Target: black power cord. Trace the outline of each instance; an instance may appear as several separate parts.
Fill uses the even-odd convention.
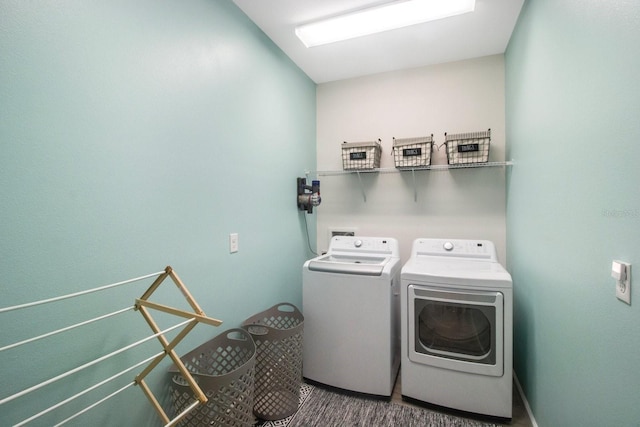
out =
[[[310,244],[310,239],[306,212],[302,212],[303,216],[304,216],[306,233],[307,240],[309,251],[316,256],[318,256],[318,255],[312,248]]]

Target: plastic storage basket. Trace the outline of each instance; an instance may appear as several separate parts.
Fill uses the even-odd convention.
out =
[[[381,150],[381,141],[379,138],[377,141],[365,142],[343,142],[342,147],[342,162],[344,170],[369,170],[381,167],[380,166]]]
[[[244,329],[231,329],[186,354],[180,358],[208,399],[206,403],[197,406],[181,420],[180,426],[199,427],[209,425],[234,427],[239,426],[252,426],[255,421],[253,414],[256,347],[250,335]],[[195,397],[184,377],[180,374],[175,365],[170,368],[170,396],[176,414],[180,413],[195,401]]]
[[[302,314],[295,306],[288,303],[281,303],[251,317],[244,322],[243,326],[252,336],[256,345],[256,371],[254,403],[254,414],[264,420],[278,420],[292,415],[298,409],[300,388],[302,381],[302,366],[303,332],[304,318]]]
[[[393,150],[395,167],[399,169],[429,166],[431,162],[431,154],[433,142],[433,135],[429,136],[399,139],[393,138]]]
[[[457,134],[449,135],[445,133],[445,141],[448,163],[451,165],[477,163],[484,163],[488,161],[491,135],[490,129],[485,132],[480,132]]]

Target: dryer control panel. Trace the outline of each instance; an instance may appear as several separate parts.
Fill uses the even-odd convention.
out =
[[[418,239],[413,242],[412,256],[433,256],[459,258],[484,259],[491,261],[497,261],[497,255],[495,246],[491,241],[483,240],[440,239]]]

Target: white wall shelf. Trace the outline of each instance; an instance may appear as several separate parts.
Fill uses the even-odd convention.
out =
[[[367,173],[374,173],[385,174],[394,173],[411,172],[413,177],[414,187],[414,201],[417,201],[417,187],[415,179],[415,171],[443,171],[461,169],[468,169],[494,167],[504,167],[513,165],[513,160],[508,161],[496,162],[474,163],[454,165],[450,165],[446,164],[442,165],[434,165],[410,168],[404,168],[400,169],[396,168],[381,168],[361,170],[344,170],[322,171],[317,171],[317,176],[332,176],[353,174],[357,174],[359,181],[364,201],[366,202],[366,193],[361,178],[361,174]]]
[[[442,165],[434,165],[411,168],[404,168],[400,169],[396,168],[382,168],[358,170],[337,170],[317,171],[317,176],[329,176],[350,174],[371,173],[379,173],[383,174],[388,173],[396,173],[414,171],[421,171],[425,170],[430,171],[444,171],[454,169],[484,168],[487,167],[499,167],[512,166],[514,161],[509,161],[480,163],[453,165],[444,164]]]

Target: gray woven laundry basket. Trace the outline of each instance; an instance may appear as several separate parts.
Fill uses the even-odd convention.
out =
[[[255,420],[253,414],[255,366],[255,345],[250,335],[245,330],[237,328],[228,330],[189,352],[180,358],[208,399],[207,403],[196,406],[178,425],[193,427],[211,426],[242,427],[252,426]],[[172,365],[169,369],[170,377],[170,395],[176,414],[180,413],[195,401],[195,397],[185,378],[180,374],[176,366]]]
[[[298,409],[300,388],[302,381],[302,360],[304,316],[294,305],[287,303],[280,303],[247,319],[242,325],[252,336],[256,346],[256,365],[254,407],[254,414],[258,417],[265,420],[278,420],[292,415]]]

